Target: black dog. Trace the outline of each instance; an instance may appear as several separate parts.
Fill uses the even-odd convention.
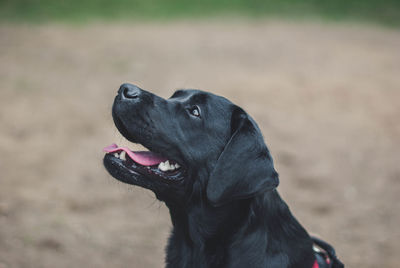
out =
[[[178,90],[167,100],[129,84],[122,84],[114,101],[112,112],[116,127],[130,142],[143,144],[150,152],[133,152],[126,148],[121,148],[114,144],[105,148],[104,166],[118,180],[152,190],[158,199],[165,202],[170,211],[173,227],[167,248],[166,267],[219,267],[253,268],[258,267],[293,267],[297,268],[326,267],[344,267],[335,256],[334,249],[322,241],[313,239],[290,213],[289,209],[276,190],[279,183],[278,175],[274,168],[272,159],[257,124],[244,110],[222,97],[197,90]],[[312,248],[316,244],[325,250],[317,252]]]

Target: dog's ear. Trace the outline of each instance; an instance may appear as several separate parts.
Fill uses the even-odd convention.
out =
[[[255,122],[240,108],[236,107],[232,114],[231,125],[231,137],[220,156],[210,176],[207,187],[207,197],[212,204],[216,206],[222,205],[234,200],[248,198],[262,192],[276,188],[279,183],[278,175],[274,168],[272,159],[263,139],[261,132]]]

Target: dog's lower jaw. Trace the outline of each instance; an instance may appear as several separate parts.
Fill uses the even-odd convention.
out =
[[[311,268],[315,260],[311,239],[305,230],[292,215],[287,206],[276,191],[272,191],[247,200],[239,201],[235,204],[230,204],[230,209],[225,208],[221,210],[230,212],[221,214],[218,208],[203,206],[193,206],[192,211],[186,212],[170,208],[171,216],[173,223],[173,228],[167,248],[166,268],[195,267],[280,267]],[[254,263],[254,255],[266,257],[261,263]],[[237,215],[237,211],[247,211],[247,215]],[[238,209],[238,206],[247,206],[248,209]],[[206,221],[211,218],[219,221]]]

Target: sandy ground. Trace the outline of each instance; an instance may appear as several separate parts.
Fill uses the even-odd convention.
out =
[[[280,191],[296,216],[308,230],[334,244],[341,259],[350,267],[399,267],[400,263],[400,81],[400,32],[396,30],[347,25],[328,25],[272,21],[244,22],[211,22],[69,26],[57,25],[27,26],[0,25],[0,267],[162,267],[166,240],[170,227],[169,211],[149,191],[122,184],[111,178],[102,167],[102,147],[114,142],[125,143],[114,127],[110,114],[113,97],[122,82],[131,81],[166,98],[177,88],[200,88],[224,95],[243,107],[259,122],[274,157],[281,180]]]

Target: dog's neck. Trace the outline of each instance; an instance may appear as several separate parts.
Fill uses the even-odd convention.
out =
[[[190,206],[191,210],[187,212],[185,209],[167,204],[170,210],[172,222],[174,226],[170,240],[183,241],[180,245],[173,243],[177,248],[167,248],[167,263],[173,263],[178,267],[174,255],[177,259],[180,254],[193,254],[193,256],[200,256],[210,265],[205,267],[224,267],[227,256],[240,256],[236,263],[247,263],[253,254],[260,254],[270,258],[272,268],[274,262],[287,263],[287,267],[311,267],[314,260],[311,240],[308,234],[292,215],[286,204],[275,190],[269,192],[247,200],[241,200],[233,202],[223,207],[213,207],[200,201],[201,197]],[[204,267],[191,264],[189,267]],[[184,239],[174,239],[178,237]]]

